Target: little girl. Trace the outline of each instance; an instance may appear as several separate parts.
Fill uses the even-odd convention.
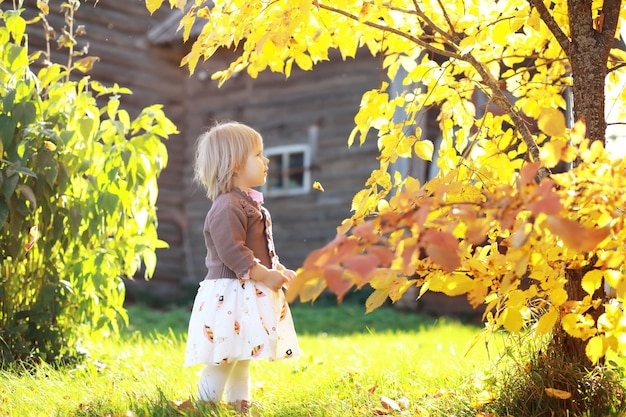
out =
[[[196,159],[194,167],[195,179],[205,187],[207,197],[213,201],[204,223],[204,237],[207,250],[206,263],[208,272],[197,293],[190,318],[184,365],[206,364],[200,375],[198,394],[200,400],[218,403],[223,398],[240,412],[247,413],[250,406],[250,363],[251,359],[268,358],[272,360],[295,357],[300,352],[290,311],[282,287],[295,277],[295,273],[281,265],[275,251],[269,212],[262,205],[262,194],[252,188],[263,185],[266,180],[268,159],[263,156],[262,137],[253,129],[236,121],[216,125],[198,138]]]

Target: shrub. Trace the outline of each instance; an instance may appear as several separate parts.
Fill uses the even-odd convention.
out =
[[[133,277],[141,268],[147,278],[153,273],[156,261],[155,249],[165,245],[156,235],[156,217],[157,177],[167,162],[167,152],[162,140],[177,130],[158,105],[145,108],[132,122],[128,113],[120,107],[120,97],[131,92],[118,86],[106,87],[86,77],[74,77],[75,70],[88,71],[94,62],[94,58],[84,58],[65,66],[50,63],[49,55],[36,73],[30,68],[38,54],[29,55],[26,33],[27,23],[19,10],[6,10],[1,14],[4,25],[0,30],[0,368],[14,361],[57,361],[62,358],[76,355],[80,338],[85,331],[117,331],[120,320],[127,320],[123,307],[124,293],[123,276]],[[73,15],[81,3],[76,0],[63,3],[65,13],[64,44],[74,57]],[[41,12],[38,19],[46,22],[47,2],[38,2]]]

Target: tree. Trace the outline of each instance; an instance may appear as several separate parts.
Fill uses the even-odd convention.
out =
[[[529,328],[537,335],[552,334],[552,351],[562,351],[572,362],[590,366],[601,362],[607,351],[625,353],[622,301],[626,295],[624,205],[624,162],[605,151],[605,89],[616,89],[625,54],[619,47],[617,28],[626,15],[620,0],[575,0],[546,2],[539,0],[484,1],[392,0],[213,1],[211,8],[195,2],[169,0],[170,5],[185,11],[179,25],[186,40],[194,24],[203,23],[203,29],[182,61],[193,72],[200,59],[208,59],[220,48],[234,48],[241,53],[228,67],[212,75],[222,83],[243,70],[253,77],[268,69],[289,75],[294,65],[308,71],[336,48],[346,60],[362,48],[380,56],[388,78],[406,87],[402,93],[392,97],[385,82],[364,94],[348,144],[370,140],[374,129],[380,151],[380,165],[352,201],[353,215],[338,227],[336,239],[308,256],[289,295],[312,301],[327,287],[341,298],[352,288],[368,285],[376,289],[367,301],[368,311],[380,306],[388,297],[395,301],[411,286],[452,295],[466,294],[473,306],[485,304],[486,333],[502,328],[514,333]],[[439,176],[425,184],[392,171],[397,158],[433,159],[433,138],[423,137],[419,123],[422,113],[436,108],[443,138],[438,155]],[[155,11],[163,0],[147,0],[147,9]],[[476,94],[484,95],[488,104],[477,108]],[[574,118],[566,118],[570,91]],[[605,283],[615,295],[611,300],[605,296]],[[619,110],[623,115],[623,93],[619,94]]]
[[[78,355],[78,341],[88,332],[107,330],[117,331],[119,322],[127,320],[123,307],[124,293],[123,276],[133,277],[142,267],[147,278],[152,275],[156,263],[155,249],[163,246],[156,233],[156,216],[157,176],[167,163],[167,153],[162,140],[177,131],[158,105],[146,108],[133,120],[121,106],[122,96],[131,92],[117,85],[108,87],[79,74],[89,71],[96,57],[78,57],[73,48],[83,29],[74,27],[74,12],[81,6],[78,0],[63,2],[66,24],[57,40],[58,44],[69,49],[67,65],[51,63],[50,51],[30,53],[26,33],[27,24],[43,23],[49,40],[54,40],[53,31],[46,19],[48,12],[47,2],[38,2],[39,18],[29,22],[24,19],[19,8],[3,10],[0,34],[0,368],[15,362],[42,361],[53,362]],[[40,56],[44,65],[35,72],[31,69]]]

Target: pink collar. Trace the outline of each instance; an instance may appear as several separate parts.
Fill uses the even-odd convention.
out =
[[[264,194],[254,189],[249,189],[248,192],[248,196],[250,197],[256,202],[260,204],[263,204],[264,200],[263,195]]]

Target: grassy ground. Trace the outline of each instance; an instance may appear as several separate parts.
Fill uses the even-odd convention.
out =
[[[303,353],[298,359],[270,363],[266,361],[254,362],[252,369],[253,395],[259,403],[260,415],[281,417],[322,416],[370,416],[374,414],[456,416],[476,416],[478,409],[473,407],[485,397],[492,365],[482,344],[464,357],[468,344],[478,331],[477,327],[450,320],[436,320],[418,315],[402,313],[390,308],[382,308],[366,316],[361,305],[348,304],[340,306],[308,305],[294,306],[293,313]],[[182,365],[188,310],[183,308],[160,312],[132,306],[129,311],[131,325],[118,341],[111,338],[85,342],[90,357],[76,368],[57,370],[45,365],[32,374],[10,372],[0,373],[0,416],[171,416],[230,415],[227,410],[201,412],[189,405],[195,394],[198,368],[184,369]],[[391,410],[397,405],[400,411]]]

